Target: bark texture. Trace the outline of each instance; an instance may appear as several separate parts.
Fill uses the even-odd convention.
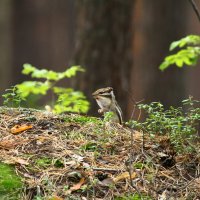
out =
[[[91,97],[91,93],[95,90],[100,88],[109,86],[113,87],[119,103],[123,110],[126,108],[128,96],[127,90],[129,90],[130,70],[132,66],[132,39],[133,35],[132,28],[132,20],[134,0],[98,0],[94,1],[90,0],[85,0],[83,1],[79,1],[78,5],[79,21],[78,36],[74,62],[75,63],[83,65],[86,69],[86,73],[81,78],[81,89],[85,91],[87,95]],[[91,111],[97,108],[93,105]]]

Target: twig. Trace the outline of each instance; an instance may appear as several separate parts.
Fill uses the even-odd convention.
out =
[[[197,6],[195,2],[193,1],[195,0],[189,0],[189,1],[191,4],[193,8],[193,9],[195,12],[200,23],[200,11],[199,11]]]
[[[135,131],[131,130],[131,153],[130,151],[131,155],[131,160],[133,160],[134,155],[133,146],[134,142],[133,133]]]
[[[131,130],[131,143],[130,158],[130,164],[128,172],[129,172],[131,186],[133,187],[132,176],[133,169],[132,168],[133,156],[134,158],[133,145],[134,141],[133,136],[133,130]]]
[[[144,131],[142,131],[142,147],[141,151],[142,149],[142,154],[144,154],[145,156],[144,149],[144,138],[145,140],[144,135]]]
[[[126,90],[126,91],[128,94],[130,98],[134,105],[133,110],[131,114],[130,120],[132,120],[135,112],[136,106],[143,101],[145,100],[141,100],[137,102],[133,96],[133,95],[130,91]]]
[[[133,110],[131,114],[130,120],[132,120],[135,112],[136,107],[136,103],[133,108]]]
[[[134,154],[133,147],[134,143],[134,139],[133,134],[134,130],[132,128],[131,133],[131,143],[130,156],[129,161],[126,161],[126,164],[127,170],[129,174],[131,187],[135,189],[139,195],[141,200],[143,200],[143,198],[140,192],[140,191],[135,184],[133,184],[132,178],[132,174],[134,170],[133,168]]]
[[[126,160],[126,164],[127,170],[129,174],[130,179],[130,183],[131,187],[135,189],[139,196],[140,196],[141,200],[143,200],[143,198],[141,194],[139,189],[137,187],[133,182],[132,178],[133,168],[133,162],[132,164],[133,160],[129,159],[131,160],[127,161]]]
[[[118,171],[116,172],[123,171],[121,169],[107,168],[102,168],[92,167],[93,170],[98,171]]]
[[[142,111],[141,110],[140,108],[139,113],[137,120],[138,122],[140,120]]]

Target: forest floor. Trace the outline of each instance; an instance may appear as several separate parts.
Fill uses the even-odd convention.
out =
[[[162,200],[175,199],[200,199],[200,154],[177,154],[170,141],[168,136],[157,135],[153,137],[131,129],[127,127],[102,121],[101,119],[75,114],[55,115],[49,112],[30,109],[0,107],[0,153],[0,199],[22,199],[29,200],[33,199],[38,200],[48,199],[55,200],[93,200],[110,200],[158,199]],[[2,175],[6,166],[13,166],[15,174],[11,180],[2,180],[7,177]],[[16,177],[20,177],[16,181]]]

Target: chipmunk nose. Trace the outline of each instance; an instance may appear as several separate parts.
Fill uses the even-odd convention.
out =
[[[93,96],[94,98],[98,100],[100,98],[97,96]]]

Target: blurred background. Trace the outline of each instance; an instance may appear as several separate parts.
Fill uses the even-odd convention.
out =
[[[165,56],[170,54],[169,50],[169,46],[171,42],[179,39],[189,34],[200,34],[200,25],[192,7],[188,0],[169,0],[165,1],[155,0],[61,0],[0,0],[0,92],[1,94],[8,88],[28,78],[20,74],[24,63],[30,63],[39,68],[51,69],[57,71],[64,71],[67,66],[76,65],[82,65],[87,71],[80,74],[71,80],[63,83],[65,87],[73,87],[84,92],[91,103],[91,108],[89,114],[97,115],[97,106],[91,95],[92,92],[102,87],[113,86],[118,101],[127,119],[131,116],[135,102],[142,101],[148,103],[154,101],[160,101],[167,106],[171,105],[178,106],[182,100],[191,95],[198,100],[200,97],[200,92],[199,88],[200,84],[200,66],[179,68],[175,67],[171,67],[162,73],[158,68]],[[200,9],[200,0],[195,2]]]

